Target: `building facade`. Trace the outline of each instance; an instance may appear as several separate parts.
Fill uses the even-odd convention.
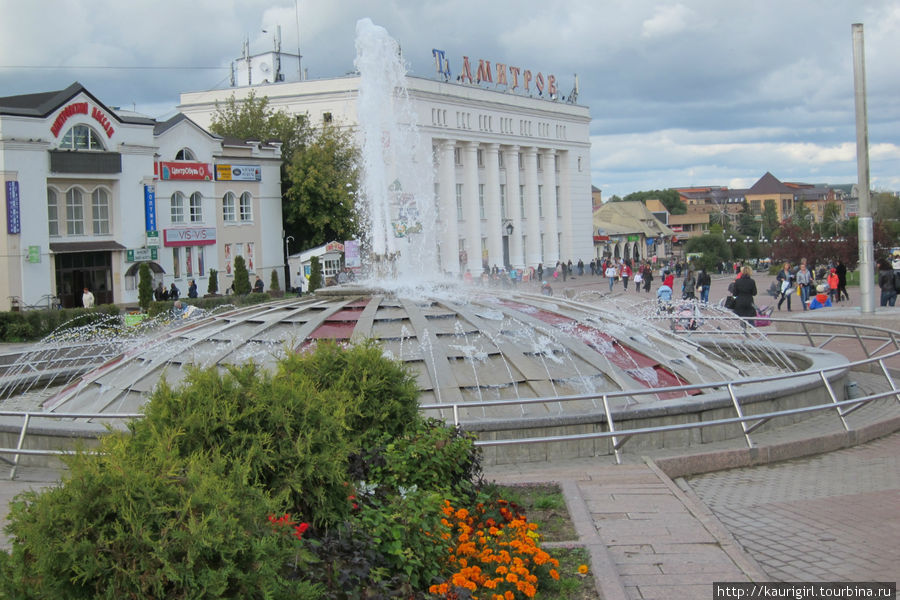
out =
[[[433,178],[434,200],[437,208],[439,268],[445,273],[480,272],[486,266],[536,267],[538,263],[553,264],[558,260],[589,260],[592,255],[589,111],[586,107],[564,102],[555,95],[521,95],[464,79],[456,82],[407,77],[408,93],[420,137],[416,160],[433,166],[428,177]],[[296,81],[181,94],[179,110],[204,127],[210,124],[217,105],[233,97],[240,102],[252,94],[268,97],[270,107],[293,114],[307,114],[312,124],[331,123],[355,129],[358,123],[357,104],[360,81],[359,75],[331,79]]]
[[[0,98],[0,174],[6,199],[6,225],[0,231],[3,269],[0,275],[0,309],[7,310],[15,306],[50,306],[58,301],[64,307],[82,306],[82,288],[91,290],[97,303],[137,304],[137,274],[140,263],[149,262],[155,283],[174,284],[186,295],[190,279],[196,280],[201,296],[207,289],[210,268],[222,272],[219,288],[227,285],[228,252],[254,256],[256,271],[284,267],[281,249],[280,146],[238,143],[213,136],[180,114],[164,123],[106,106],[77,82],[64,90]],[[243,167],[253,167],[253,175],[233,175]],[[227,209],[233,194],[235,210]]]

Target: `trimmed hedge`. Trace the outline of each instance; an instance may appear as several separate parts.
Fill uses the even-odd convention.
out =
[[[16,312],[0,312],[0,342],[17,342],[30,341],[42,339],[60,328],[74,328],[96,323],[113,323],[120,314],[121,310],[119,306],[112,304],[108,304],[89,309],[81,308],[75,308],[56,310],[40,310]]]

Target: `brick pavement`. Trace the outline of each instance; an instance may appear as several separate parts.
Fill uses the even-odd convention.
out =
[[[874,442],[818,456],[759,467],[736,469],[693,477],[688,480],[690,487],[732,533],[747,552],[759,562],[772,579],[784,581],[897,581],[900,577],[900,469],[900,432]]]

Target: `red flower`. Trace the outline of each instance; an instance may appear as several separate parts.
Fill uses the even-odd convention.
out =
[[[308,530],[310,524],[304,522],[294,527],[295,533],[294,531],[294,536],[298,539],[302,539],[303,534]]]

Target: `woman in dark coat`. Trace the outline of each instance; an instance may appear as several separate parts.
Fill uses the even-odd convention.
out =
[[[748,266],[744,266],[741,270],[741,276],[733,283],[733,294],[735,298],[734,314],[743,317],[756,317],[757,313],[754,298],[757,293],[756,283],[752,278],[752,269]]]

